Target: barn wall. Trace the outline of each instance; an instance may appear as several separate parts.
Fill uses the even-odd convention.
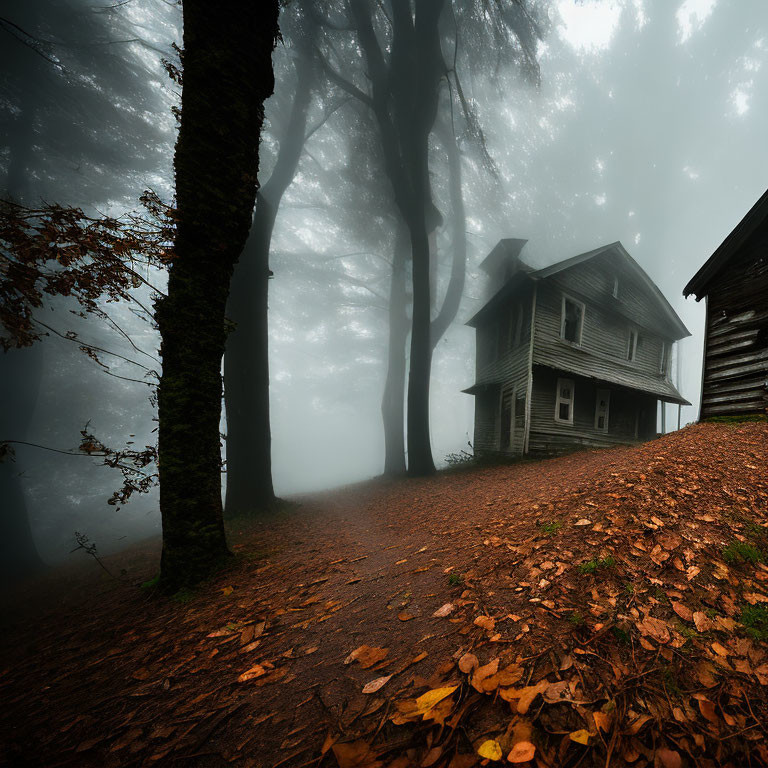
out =
[[[731,260],[709,289],[701,417],[766,413],[768,408],[768,228],[762,227],[745,245],[740,254]]]
[[[533,372],[529,453],[544,454],[560,453],[582,447],[604,447],[649,439],[655,435],[656,401],[652,396],[621,389],[612,384],[536,366]],[[557,378],[571,378],[574,382],[574,417],[572,425],[555,421]],[[607,433],[594,427],[597,389],[608,389],[611,393]]]

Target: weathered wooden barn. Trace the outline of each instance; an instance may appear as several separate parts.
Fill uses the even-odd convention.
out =
[[[697,302],[706,296],[706,323],[700,418],[719,416],[736,416],[768,413],[768,190],[757,202],[684,288],[684,296],[695,295]]]
[[[498,452],[516,455],[561,453],[582,446],[599,447],[645,440],[657,436],[657,401],[689,405],[669,380],[672,347],[675,341],[690,334],[661,292],[618,241],[542,269],[533,269],[519,257],[526,240],[502,239],[480,266],[488,275],[491,297],[467,324],[476,328],[476,383],[464,391],[475,396],[474,448],[477,453]]]

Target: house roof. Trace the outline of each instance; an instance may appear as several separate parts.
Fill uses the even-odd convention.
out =
[[[491,273],[500,267],[506,262],[519,257],[520,252],[528,241],[526,239],[510,238],[505,238],[500,240],[484,260],[480,263],[479,267],[487,273]],[[520,267],[524,269],[531,269],[520,260]]]
[[[663,317],[676,334],[674,338],[682,338],[692,335],[659,289],[647,274],[625,249],[619,240],[538,270],[517,272],[466,324],[476,328],[483,319],[494,311],[513,292],[519,283],[514,281],[522,273],[526,278],[536,281],[543,280],[573,267],[587,262],[601,255],[611,253],[619,257],[655,299]]]
[[[684,296],[695,295],[697,302],[707,294],[709,286],[725,267],[731,259],[741,248],[762,223],[768,220],[768,189],[766,191],[691,279],[682,292]]]

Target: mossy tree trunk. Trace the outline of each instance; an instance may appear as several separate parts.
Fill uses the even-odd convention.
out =
[[[228,554],[222,519],[220,425],[222,388],[221,363],[225,345],[225,310],[233,268],[247,240],[257,190],[258,148],[263,117],[263,101],[272,93],[274,85],[271,56],[278,30],[278,0],[254,2],[239,0],[213,4],[204,0],[184,1],[184,66],[180,129],[174,159],[176,184],[177,220],[174,260],[169,272],[168,293],[157,305],[163,370],[158,393],[160,500],[163,529],[161,585],[171,590],[193,585],[211,573]]]

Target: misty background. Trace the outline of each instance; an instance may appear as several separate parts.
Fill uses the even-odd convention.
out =
[[[518,63],[501,59],[470,68],[462,84],[481,126],[492,168],[474,140],[460,141],[468,253],[467,279],[458,315],[435,350],[431,388],[432,447],[436,462],[468,446],[473,430],[473,398],[460,392],[474,381],[474,332],[463,325],[484,300],[486,287],[477,266],[501,237],[527,238],[522,259],[539,267],[619,239],[660,288],[693,334],[679,345],[679,390],[693,405],[682,409],[682,425],[695,420],[698,412],[704,307],[682,297],[683,286],[765,190],[768,159],[768,6],[760,0],[598,0],[537,3],[546,23],[538,46],[539,86],[522,77]],[[318,73],[308,108],[309,137],[277,216],[271,250],[270,316],[271,406],[275,489],[282,497],[366,479],[382,472],[384,449],[380,408],[387,361],[387,297],[392,255],[392,204],[378,164],[378,141],[361,110]],[[0,122],[4,192],[30,207],[41,201],[80,206],[91,214],[131,211],[147,187],[170,201],[179,86],[168,78],[163,60],[179,63],[171,44],[180,40],[181,8],[159,0],[108,4],[98,0],[5,2],[0,21]],[[52,330],[41,345],[0,356],[0,392],[4,406],[0,436],[63,450],[76,448],[84,426],[110,446],[150,444],[155,426],[151,390],[133,363],[111,358],[112,377],[57,332],[76,331],[83,339],[156,369],[158,338],[153,328],[120,302],[103,307],[114,323],[79,319],[59,300],[39,313]],[[137,496],[119,510],[105,503],[121,478],[94,459],[18,445],[13,470],[21,475],[37,546],[48,563],[68,558],[75,530],[87,534],[104,553],[160,531],[157,495]],[[263,183],[272,173],[295,87],[295,47],[288,36],[275,52],[276,93],[268,102],[260,174]],[[433,169],[436,206],[447,219],[437,232],[438,246],[448,240],[449,195],[445,155],[435,141]],[[450,269],[450,250],[440,247],[437,295],[442,296]],[[677,407],[668,406],[667,430],[677,426]],[[146,275],[161,288],[163,275]]]

